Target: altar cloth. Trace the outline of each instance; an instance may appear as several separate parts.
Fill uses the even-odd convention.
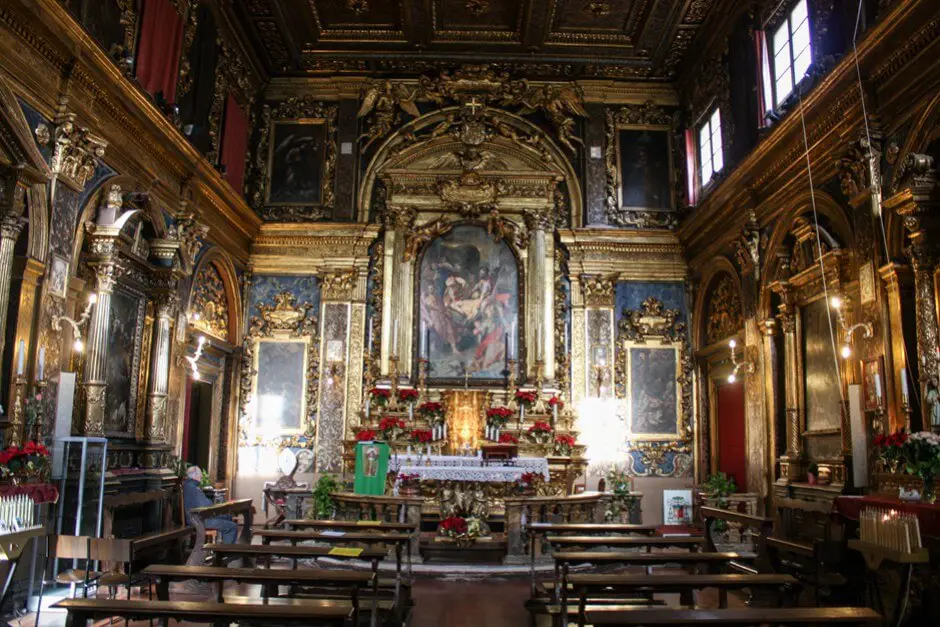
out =
[[[487,483],[512,483],[528,472],[540,474],[545,481],[551,481],[551,476],[548,472],[548,459],[535,457],[525,460],[530,464],[513,466],[400,466],[396,472],[408,475],[417,475],[421,481],[479,481]]]

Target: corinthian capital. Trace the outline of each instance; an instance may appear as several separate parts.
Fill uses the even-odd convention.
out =
[[[54,175],[63,176],[82,188],[92,179],[99,162],[103,157],[107,146],[107,142],[91,133],[88,129],[76,125],[74,114],[66,114],[59,122],[56,128],[54,138],[54,149],[51,165]]]
[[[0,236],[4,239],[17,240],[23,228],[27,222],[26,218],[16,215],[5,215],[0,221]]]
[[[552,230],[554,222],[551,209],[546,207],[541,209],[530,209],[525,211],[523,215],[526,226],[530,231],[543,230]]]
[[[179,250],[185,270],[190,273],[193,271],[198,254],[204,244],[203,240],[208,236],[209,228],[197,220],[194,214],[188,213],[177,216],[176,222],[169,229],[169,239],[175,239],[179,241]]]

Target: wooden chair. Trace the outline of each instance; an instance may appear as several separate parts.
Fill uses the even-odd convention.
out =
[[[40,584],[39,601],[37,606],[36,623],[38,626],[40,616],[45,585],[57,585],[82,586],[82,596],[86,598],[89,585],[94,583],[101,574],[90,569],[91,559],[89,553],[89,544],[90,538],[86,536],[50,535],[47,539],[45,560]],[[72,568],[56,573],[53,579],[48,580],[45,573],[51,561],[54,569],[59,560],[73,560],[73,562],[83,561],[82,568]],[[54,536],[55,551],[51,551]]]

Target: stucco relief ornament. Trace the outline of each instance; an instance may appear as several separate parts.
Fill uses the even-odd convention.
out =
[[[68,114],[56,127],[54,140],[55,146],[51,164],[52,172],[70,179],[83,188],[93,176],[100,160],[104,155],[107,142],[92,134],[87,128],[80,128],[75,125],[73,114]]]
[[[685,324],[677,321],[680,311],[673,309],[666,309],[662,301],[654,297],[649,297],[641,303],[641,309],[625,311],[625,316],[620,325],[627,338],[639,342],[643,342],[646,336],[662,336],[665,340],[680,341],[685,331]]]
[[[363,87],[362,94],[362,103],[357,114],[357,118],[364,118],[371,115],[366,131],[359,137],[358,141],[366,140],[359,151],[366,153],[374,142],[386,136],[401,120],[399,108],[414,117],[420,117],[420,112],[415,103],[419,90],[415,89],[409,91],[407,87],[401,84],[394,84],[389,80],[367,82]]]
[[[195,264],[196,258],[203,245],[203,240],[208,234],[209,228],[197,221],[193,214],[178,216],[176,223],[170,226],[168,230],[170,237],[180,240],[180,252],[186,269],[191,271]]]
[[[457,211],[464,217],[470,219],[476,218],[484,211],[488,211],[495,207],[498,195],[498,188],[496,184],[474,171],[465,173],[456,179],[449,179],[439,180],[437,186],[438,194],[448,211]]]
[[[274,304],[258,304],[258,310],[263,323],[269,330],[292,330],[296,335],[301,336],[309,333],[311,325],[315,324],[309,313],[314,308],[312,304],[306,302],[298,306],[296,297],[291,292],[282,292],[274,296]]]

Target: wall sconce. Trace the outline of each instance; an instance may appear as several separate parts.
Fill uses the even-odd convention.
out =
[[[836,311],[839,323],[845,333],[845,341],[840,350],[841,355],[843,359],[848,359],[852,354],[851,344],[853,335],[857,331],[862,330],[862,337],[867,339],[872,337],[873,333],[873,328],[871,323],[863,322],[857,323],[849,327],[846,323],[842,300],[839,296],[835,296],[830,299],[831,308]]]
[[[54,331],[61,331],[61,324],[64,322],[71,326],[75,337],[73,347],[76,352],[82,352],[84,349],[84,344],[82,338],[82,328],[87,322],[90,316],[92,308],[97,301],[97,294],[93,292],[88,295],[88,301],[84,310],[81,315],[77,320],[64,316],[53,316],[51,321]]]
[[[728,383],[735,383],[737,379],[737,374],[743,367],[745,374],[752,374],[756,371],[753,362],[747,361],[739,361],[737,356],[736,347],[736,340],[732,339],[729,342],[731,361],[734,369],[727,379]]]
[[[209,343],[204,336],[199,336],[196,350],[194,356],[185,356],[185,359],[189,362],[193,375],[192,374],[193,380],[200,380],[197,364],[203,353],[205,346]]]

